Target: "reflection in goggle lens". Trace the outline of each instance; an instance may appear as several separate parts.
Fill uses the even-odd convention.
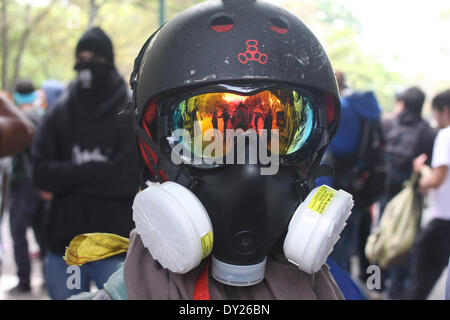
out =
[[[183,141],[182,137],[176,137],[177,143],[183,143],[185,148],[195,155],[203,157],[203,151],[211,141],[204,138],[204,134],[210,130],[214,130],[214,137],[226,137],[231,130],[254,130],[261,135],[265,129],[268,134],[268,147],[270,147],[271,132],[278,132],[278,146],[280,156],[293,154],[305,145],[312,131],[314,120],[311,98],[294,90],[282,89],[265,90],[250,96],[222,92],[218,93],[208,93],[191,97],[180,102],[175,108],[172,115],[172,131],[183,129],[191,136],[190,141]],[[229,147],[223,139],[224,156],[227,152]],[[202,150],[198,150],[194,145],[200,145]]]

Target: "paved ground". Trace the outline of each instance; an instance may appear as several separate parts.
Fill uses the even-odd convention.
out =
[[[30,255],[32,258],[32,273],[31,280],[32,292],[29,294],[25,294],[17,296],[11,296],[6,292],[18,284],[18,278],[16,275],[16,269],[13,254],[12,244],[9,227],[9,220],[7,212],[1,224],[1,241],[2,263],[0,279],[0,300],[48,300],[50,299],[43,285],[44,283],[42,273],[42,264],[39,258],[39,248],[34,238],[33,232],[29,229],[27,233]]]
[[[2,270],[0,278],[0,300],[46,300],[50,299],[46,291],[43,287],[42,266],[40,259],[38,257],[39,249],[35,241],[32,231],[28,230],[27,236],[30,244],[30,254],[32,257],[32,293],[18,296],[12,296],[8,295],[7,291],[16,285],[18,280],[15,274],[16,271],[13,256],[12,246],[9,228],[9,222],[8,215],[6,214],[1,225],[1,236],[2,234],[1,248],[3,259]],[[428,298],[430,300],[443,300],[445,292],[445,283],[446,271],[445,271]],[[352,259],[352,274],[356,276],[358,263],[358,262],[356,257]]]

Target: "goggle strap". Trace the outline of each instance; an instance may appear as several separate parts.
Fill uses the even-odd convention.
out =
[[[161,152],[158,146],[153,140],[149,138],[145,132],[138,124],[136,118],[133,122],[135,131],[138,136],[155,154],[158,160],[157,160],[156,164],[145,148],[143,148],[147,155],[148,160],[152,166],[155,176],[160,183],[164,182],[159,173],[160,170],[167,176],[168,180],[175,182],[192,190],[197,185],[197,181],[191,176],[185,173],[181,168],[181,167],[174,164],[169,157]]]
[[[142,150],[145,154],[147,162],[151,165],[153,172],[154,175],[158,182],[162,183],[164,180],[160,175],[157,166],[153,160],[152,156],[151,156],[146,147],[146,146],[141,145],[141,152]],[[141,132],[136,132],[140,140],[141,139],[145,141],[143,142],[147,144],[145,137],[147,137]]]

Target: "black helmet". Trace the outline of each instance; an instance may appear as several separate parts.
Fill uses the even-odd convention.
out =
[[[277,82],[318,90],[326,100],[330,139],[334,134],[338,126],[340,105],[338,88],[334,72],[329,59],[321,44],[311,31],[294,15],[282,8],[260,0],[211,0],[198,4],[183,12],[168,22],[148,39],[135,62],[135,68],[130,81],[134,93],[133,104],[139,121],[142,117],[143,111],[153,98],[215,83],[250,82]]]

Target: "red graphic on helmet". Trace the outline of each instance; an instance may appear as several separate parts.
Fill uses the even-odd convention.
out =
[[[244,53],[240,53],[238,54],[238,58],[241,63],[246,64],[250,61],[257,61],[261,64],[263,64],[267,63],[268,59],[268,55],[260,52],[258,48],[258,41],[256,40],[252,40],[250,39],[245,42],[247,49]]]

